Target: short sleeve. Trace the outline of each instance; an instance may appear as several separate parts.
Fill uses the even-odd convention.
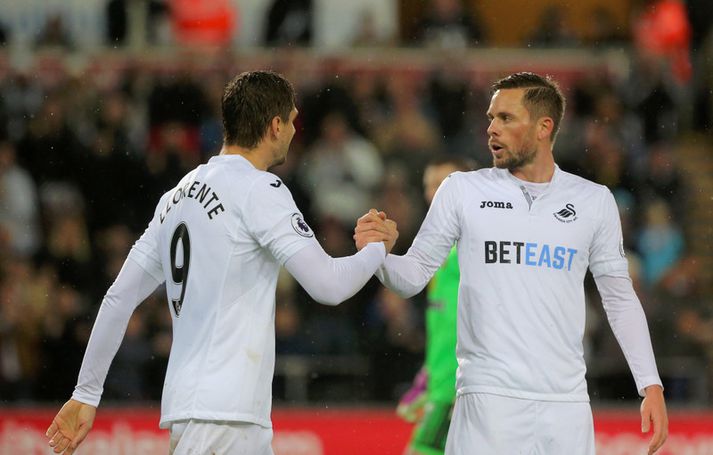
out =
[[[264,177],[258,179],[250,190],[245,204],[246,212],[242,214],[244,222],[248,230],[254,237],[261,247],[266,248],[277,259],[280,264],[284,264],[291,256],[308,244],[317,242],[314,233],[307,223],[296,205],[289,189],[275,175],[267,173]],[[275,187],[275,182],[281,183]]]
[[[153,217],[145,231],[132,247],[131,253],[132,259],[156,280],[160,283],[164,283],[165,279],[162,269],[159,247],[159,236],[160,218],[159,209],[157,208]],[[163,207],[167,196],[163,196],[156,207]]]
[[[601,215],[598,228],[595,232],[592,245],[590,249],[589,267],[594,277],[611,274],[618,275],[622,273],[628,274],[628,263],[626,259],[623,244],[623,238],[619,214],[615,200],[611,192],[607,190],[603,198],[600,208]]]

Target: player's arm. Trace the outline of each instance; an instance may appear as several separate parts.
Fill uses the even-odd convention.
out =
[[[136,307],[163,282],[157,251],[157,224],[154,219],[143,235],[132,248],[115,281],[106,293],[95,321],[79,374],[78,382],[71,398],[61,409],[53,420],[46,433],[50,445],[56,453],[72,454],[87,435],[93,424],[95,415],[103,390],[103,385],[111,363],[121,343],[130,318]]]
[[[441,185],[436,193],[426,216],[411,246],[404,256],[389,254],[386,258],[382,267],[377,271],[376,275],[385,286],[403,297],[408,298],[422,291],[439,267],[443,264],[455,242],[460,238],[460,199],[456,173],[448,177]]]
[[[352,296],[363,287],[382,263],[387,252],[391,249],[398,235],[395,223],[379,219],[377,228],[368,235],[368,247],[351,256],[339,258],[333,258],[326,253],[316,239],[313,232],[300,213],[289,190],[285,185],[271,186],[276,177],[266,172],[263,177],[256,180],[249,192],[245,194],[244,209],[235,208],[243,219],[248,230],[259,244],[273,255],[314,299],[323,304],[336,305]]]
[[[54,419],[46,433],[50,446],[54,448],[55,453],[71,454],[84,439],[91,428],[96,410],[103,391],[103,385],[110,365],[121,343],[130,317],[137,306],[156,289],[160,282],[140,266],[130,253],[113,285],[109,289],[103,301],[95,322],[82,364],[77,385],[70,401],[65,404]]]
[[[601,297],[610,324],[634,377],[638,392],[644,399],[641,405],[642,433],[648,433],[653,425],[653,434],[649,448],[650,455],[661,447],[667,438],[668,430],[668,421],[662,384],[658,374],[646,319],[645,315],[628,274],[616,275],[612,274],[595,277],[595,281]]]
[[[602,203],[600,212],[602,216],[590,253],[590,269],[594,277],[610,325],[632,372],[639,394],[645,397],[641,407],[642,425],[642,432],[648,432],[652,424],[654,433],[649,446],[649,454],[653,453],[663,445],[668,433],[668,423],[662,385],[657,370],[647,322],[642,306],[634,290],[628,271],[628,264],[624,256],[623,243],[620,221],[615,201],[611,193],[607,191]]]
[[[356,294],[374,274],[378,267],[383,263],[386,252],[383,241],[370,243],[360,251],[351,256],[336,258],[329,256],[322,248],[318,242],[311,243],[296,253],[285,263],[285,267],[315,301],[328,305],[336,305]]]

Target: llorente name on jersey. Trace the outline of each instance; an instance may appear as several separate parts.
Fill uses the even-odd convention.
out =
[[[513,241],[485,241],[485,264],[491,264],[495,263],[504,264],[522,264],[529,266],[571,270],[572,261],[578,250],[563,246]]]
[[[177,188],[172,196],[167,202],[166,206],[160,214],[160,222],[162,223],[173,205],[177,204],[185,197],[193,199],[202,205],[206,211],[207,215],[211,220],[220,213],[225,211],[224,207],[220,201],[219,196],[207,185],[196,180],[192,182],[188,182],[182,187]],[[204,205],[204,200],[206,201]]]

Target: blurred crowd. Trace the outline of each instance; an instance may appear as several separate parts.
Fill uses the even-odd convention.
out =
[[[129,249],[151,217],[158,198],[192,168],[219,152],[222,140],[220,102],[224,83],[251,61],[235,63],[225,57],[220,65],[202,65],[194,61],[163,65],[124,64],[109,72],[74,72],[63,66],[0,71],[0,402],[62,400],[71,394],[93,321],[104,293],[118,272]],[[436,155],[461,155],[489,167],[491,159],[486,144],[488,82],[474,76],[476,69],[439,57],[428,72],[414,73],[395,62],[383,71],[344,71],[328,57],[319,61],[319,68],[305,68],[298,57],[275,65],[295,84],[298,94],[298,130],[286,163],[272,170],[283,179],[327,252],[336,257],[354,253],[352,231],[357,218],[371,207],[378,207],[398,223],[400,234],[395,253],[402,253],[411,242],[425,213],[421,184],[423,166]],[[633,41],[622,32],[608,34],[611,45],[631,42],[632,68],[627,76],[596,70],[567,78],[568,112],[554,151],[560,167],[610,187],[620,208],[632,278],[648,315],[657,354],[662,357],[690,357],[705,362],[713,349],[713,318],[696,285],[696,262],[687,240],[687,199],[691,190],[680,170],[678,139],[689,130],[710,128],[710,105],[694,109],[696,67],[687,70],[677,49],[654,49],[638,33],[647,34],[644,11]],[[316,305],[287,273],[280,280],[277,293],[276,327],[278,355],[366,357],[369,370],[348,395],[335,396],[327,385],[311,392],[313,399],[394,401],[422,365],[424,296],[404,300],[372,281],[352,299],[335,308]],[[158,400],[171,342],[171,319],[161,288],[133,316],[106,383],[104,399]],[[593,282],[587,282],[588,320],[586,343],[594,398],[613,399],[636,393],[604,316]],[[488,43],[476,22],[451,11],[459,24],[446,36],[435,33],[445,20],[435,13],[422,23],[418,40],[465,40],[467,47]],[[532,42],[562,47],[577,41],[551,10]],[[690,376],[667,368],[661,372],[672,400],[691,400]],[[435,1],[446,9],[459,2]],[[277,400],[285,392],[275,389]]]

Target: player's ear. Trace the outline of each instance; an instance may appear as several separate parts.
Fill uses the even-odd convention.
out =
[[[270,123],[269,130],[270,136],[273,138],[277,138],[283,126],[283,122],[280,116],[276,114],[272,119]]]
[[[554,121],[549,117],[542,117],[538,120],[537,129],[537,140],[545,140],[550,138],[554,127]]]

